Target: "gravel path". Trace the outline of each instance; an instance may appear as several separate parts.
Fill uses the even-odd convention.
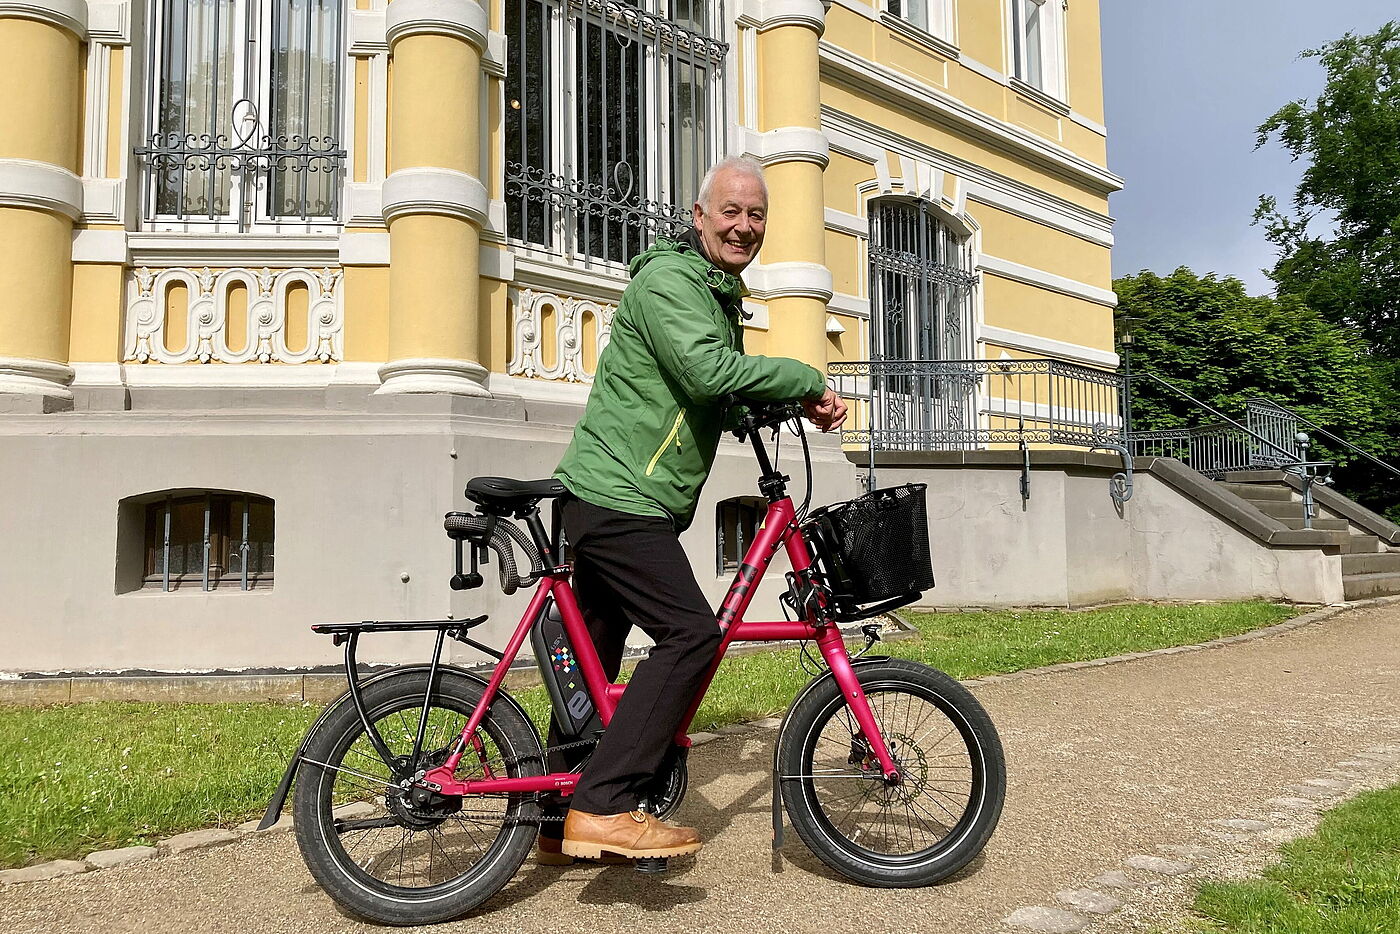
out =
[[[677,864],[665,877],[644,877],[625,867],[547,869],[529,860],[510,885],[471,917],[437,927],[438,932],[588,932],[633,929],[690,934],[743,924],[774,932],[905,930],[967,934],[1018,930],[1079,930],[1105,904],[1083,895],[1077,909],[1056,895],[1084,889],[1127,905],[1090,930],[1131,930],[1179,909],[1195,878],[1254,866],[1279,840],[1304,831],[1331,795],[1400,780],[1400,603],[1357,609],[1288,633],[1214,649],[981,685],[975,690],[998,724],[1007,752],[1011,786],[1001,826],[981,858],[955,880],[924,890],[873,890],[847,883],[822,866],[790,832],[781,873],[772,870],[768,807],[772,730],[727,735],[694,751],[690,794],[680,814],[710,841],[698,860]],[[254,934],[372,930],[343,916],[308,877],[289,834],[252,835],[225,846],[67,878],[0,888],[0,932],[161,932],[187,929]]]

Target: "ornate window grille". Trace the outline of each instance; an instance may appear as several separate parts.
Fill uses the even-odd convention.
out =
[[[247,230],[253,227],[301,229],[337,223],[346,151],[341,144],[341,94],[344,39],[344,0],[155,0],[149,60],[148,142],[134,150],[143,168],[144,220],[154,229]]]
[[[935,214],[931,204],[923,200],[884,199],[871,203],[870,270],[873,359],[896,361],[962,360],[972,358],[972,291],[977,281],[970,269],[971,260],[969,244]],[[881,422],[897,432],[968,427],[975,419],[976,379],[945,378],[920,371],[906,375],[890,373],[872,377],[872,404],[881,409]]]
[[[506,0],[506,25],[509,41],[505,99],[507,224],[509,237],[557,255],[622,263],[647,246],[656,235],[684,231],[702,175],[716,157],[725,125],[724,70],[728,44],[708,36],[712,26],[724,22],[722,0],[641,0]]]

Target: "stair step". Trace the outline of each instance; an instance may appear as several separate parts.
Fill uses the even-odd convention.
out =
[[[1324,518],[1319,517],[1312,520],[1312,528],[1316,530],[1339,531],[1346,531],[1351,527],[1345,519]],[[1304,529],[1304,519],[1298,518],[1280,517],[1279,521],[1291,529]]]
[[[1281,519],[1302,519],[1304,514],[1304,507],[1302,502],[1289,502],[1270,500],[1264,501],[1253,501],[1253,505],[1266,515]]]
[[[1377,573],[1400,573],[1400,553],[1379,552],[1372,554],[1343,554],[1342,559],[1342,571],[1344,576]]]
[[[1367,534],[1351,534],[1343,548],[1343,553],[1349,555],[1367,555],[1381,551],[1379,536]]]
[[[1400,573],[1369,573],[1371,574],[1343,575],[1344,599],[1353,600],[1400,594]]]
[[[1289,502],[1293,500],[1294,492],[1290,487],[1280,485],[1264,483],[1249,483],[1223,482],[1223,486],[1231,492],[1245,499],[1253,501],[1274,501]]]

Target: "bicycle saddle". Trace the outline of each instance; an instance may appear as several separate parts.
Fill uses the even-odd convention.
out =
[[[465,491],[467,498],[480,505],[499,510],[515,512],[528,509],[542,499],[556,498],[567,493],[567,489],[558,479],[550,478],[541,480],[527,481],[496,477],[475,477],[467,483]]]

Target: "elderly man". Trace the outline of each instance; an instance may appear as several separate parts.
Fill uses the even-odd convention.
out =
[[[768,201],[761,165],[749,158],[726,158],[705,176],[693,212],[694,228],[674,241],[663,239],[630,263],[631,279],[613,319],[610,342],[602,356],[586,410],[555,475],[573,494],[561,500],[562,520],[574,555],[575,583],[608,676],[616,678],[628,631],[635,624],[652,637],[656,645],[637,667],[607,729],[579,780],[560,841],[545,828],[540,844],[542,861],[557,863],[609,853],[635,858],[674,856],[697,852],[702,843],[695,829],[668,825],[638,807],[646,785],[654,779],[722,638],[713,611],[699,587],[677,537],[691,522],[702,487],[712,467],[725,416],[723,399],[732,393],[767,401],[803,401],[808,418],[823,431],[839,427],[847,410],[816,369],[793,359],[744,355],[741,319],[742,283],[737,275],[755,259],[764,239]]]

